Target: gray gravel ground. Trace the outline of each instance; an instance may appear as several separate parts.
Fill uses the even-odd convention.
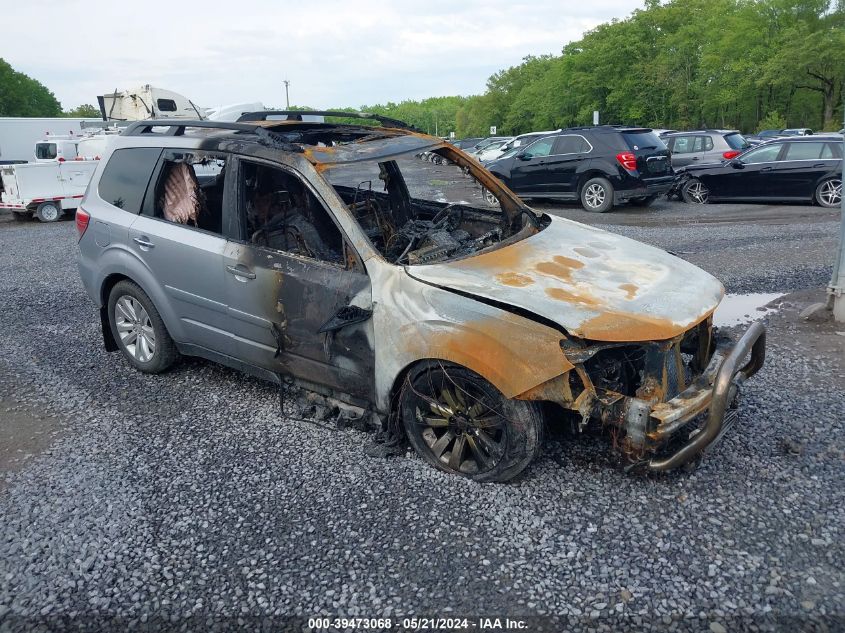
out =
[[[533,629],[737,631],[757,626],[764,630],[844,630],[845,592],[843,573],[845,383],[824,358],[806,357],[780,340],[777,319],[770,325],[768,364],[746,388],[739,425],[696,472],[657,477],[629,476],[614,468],[606,438],[554,434],[540,460],[523,480],[511,485],[481,485],[434,471],[413,455],[387,460],[364,457],[368,433],[280,419],[276,388],[205,361],[187,360],[165,376],[135,373],[119,355],[103,352],[96,313],[82,290],[75,268],[75,232],[71,221],[52,225],[4,223],[0,228],[0,396],[58,415],[64,431],[49,449],[10,474],[0,499],[0,631],[28,629],[36,625],[104,628],[256,626],[262,617],[293,615],[400,616],[417,615],[558,615],[560,622],[532,620]],[[701,228],[617,226],[605,227],[673,250],[724,279],[729,291],[772,291],[824,286],[830,275],[826,251],[836,230],[833,221],[783,225],[711,224]]]

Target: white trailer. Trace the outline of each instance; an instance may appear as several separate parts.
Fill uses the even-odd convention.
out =
[[[94,119],[68,118],[39,118],[17,117],[0,117],[0,164],[35,161],[35,146],[37,142],[53,136],[64,139],[83,136],[83,120],[89,125],[106,125],[102,120]]]
[[[0,193],[0,210],[11,211],[17,219],[25,220],[34,215],[43,222],[51,222],[59,220],[64,212],[77,209],[99,161],[93,160],[76,159],[62,162],[54,161],[0,166],[0,181],[2,181],[2,193]]]

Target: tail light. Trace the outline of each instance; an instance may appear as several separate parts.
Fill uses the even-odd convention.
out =
[[[735,150],[731,150],[723,153],[723,158],[727,160],[733,159],[734,158],[740,154],[742,152]]]
[[[634,153],[628,152],[624,152],[616,155],[616,159],[623,168],[629,171],[637,171],[637,159]]]
[[[90,214],[83,209],[82,207],[78,207],[75,216],[75,222],[78,233],[78,238],[80,241],[88,227],[90,220]]]
[[[65,162],[66,159],[64,157],[60,157],[57,159],[59,163]]]

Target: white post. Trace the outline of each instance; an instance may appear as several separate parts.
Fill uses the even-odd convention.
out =
[[[832,297],[834,321],[845,322],[845,196],[840,195],[840,204],[841,212],[839,238],[838,252],[834,261],[833,272],[829,289],[828,290]],[[843,173],[841,182],[845,182],[845,142],[843,142]]]
[[[845,322],[845,196],[841,196],[841,212],[838,253],[834,262],[833,273],[829,290],[833,298],[833,312],[834,320],[841,322]],[[843,158],[843,174],[842,178],[845,182],[845,158]],[[845,149],[845,143],[843,143],[843,149]]]

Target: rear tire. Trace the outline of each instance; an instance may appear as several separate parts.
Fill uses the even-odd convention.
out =
[[[35,214],[38,219],[42,222],[56,222],[61,218],[62,214],[61,206],[55,202],[42,202],[37,208]]]
[[[604,178],[599,177],[588,180],[582,188],[580,196],[581,204],[584,209],[589,212],[604,213],[611,210],[613,206],[614,190],[610,182]]]
[[[815,200],[821,206],[827,208],[835,208],[841,206],[842,186],[842,180],[833,178],[824,181],[818,185],[815,194]]]
[[[681,190],[681,194],[684,202],[690,204],[707,204],[709,197],[709,191],[705,185],[699,180],[695,178],[690,178],[683,186]]]
[[[399,407],[403,425],[410,443],[423,460],[442,471],[467,477],[476,481],[504,482],[512,479],[524,471],[540,452],[544,427],[542,413],[537,403],[507,399],[490,383],[466,368],[444,363],[436,363],[421,367],[409,375],[400,395]]]
[[[144,373],[156,374],[164,372],[172,366],[179,357],[179,353],[163,322],[159,313],[146,293],[134,282],[124,280],[117,283],[110,292],[108,304],[108,315],[110,328],[115,341],[123,354],[135,368]]]

